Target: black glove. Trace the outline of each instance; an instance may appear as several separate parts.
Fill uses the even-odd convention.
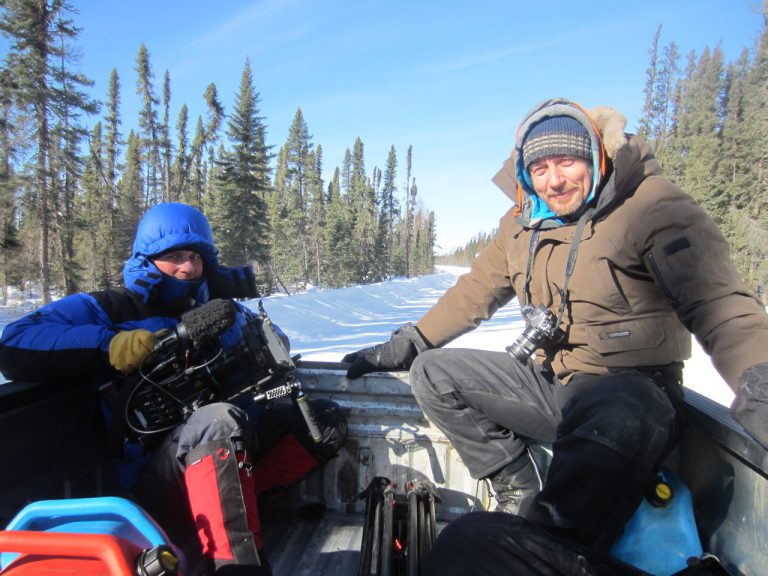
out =
[[[412,323],[408,323],[396,330],[392,335],[389,341],[348,354],[342,359],[343,363],[351,364],[347,372],[347,379],[354,379],[371,372],[382,371],[408,370],[416,356],[421,352],[432,347],[429,343]]]
[[[731,409],[734,419],[742,425],[747,432],[761,444],[764,448],[768,449],[768,362],[750,367],[740,376],[740,385]]]

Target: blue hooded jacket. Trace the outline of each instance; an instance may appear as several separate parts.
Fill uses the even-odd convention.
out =
[[[124,266],[125,287],[99,292],[74,294],[47,305],[6,326],[0,341],[0,370],[9,379],[38,381],[71,382],[106,381],[116,373],[109,363],[109,342],[118,331],[141,328],[154,332],[175,327],[181,313],[212,298],[258,298],[253,272],[250,266],[229,268],[220,265],[210,226],[204,215],[194,207],[179,203],[164,203],[154,207],[145,214],[138,226],[131,256]],[[182,281],[163,274],[150,260],[165,252],[180,249],[194,250],[203,257],[204,277],[197,281]],[[247,308],[239,306],[243,314],[250,314]]]
[[[253,272],[250,266],[231,268],[221,266],[218,262],[218,252],[214,245],[211,229],[206,217],[194,207],[178,203],[162,203],[147,212],[139,224],[131,255],[124,267],[124,283],[128,289],[140,295],[145,303],[155,298],[168,305],[179,298],[191,298],[200,305],[210,298],[258,298]],[[199,281],[184,281],[164,276],[151,260],[166,252],[181,249],[191,250],[201,255],[204,263],[204,278]]]

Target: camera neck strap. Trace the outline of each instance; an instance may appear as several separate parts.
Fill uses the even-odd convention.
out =
[[[555,328],[560,326],[567,302],[568,292],[568,286],[575,267],[579,246],[582,234],[587,222],[594,213],[594,209],[591,207],[584,211],[578,221],[575,229],[571,246],[566,263],[565,276],[563,287],[561,291],[561,300],[558,311]],[[525,305],[530,299],[530,285],[534,258],[538,245],[538,241],[541,228],[537,228],[533,231],[529,245],[525,282],[522,295],[523,299],[522,305]]]

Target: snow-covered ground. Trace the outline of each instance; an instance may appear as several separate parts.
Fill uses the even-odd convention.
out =
[[[271,318],[290,336],[293,354],[299,353],[304,360],[338,361],[347,353],[388,339],[390,333],[405,322],[418,320],[432,305],[446,289],[453,285],[465,268],[439,267],[439,274],[409,279],[402,278],[371,285],[331,290],[313,290],[289,296],[272,296],[263,300],[264,307]],[[517,302],[513,301],[477,329],[450,343],[449,347],[463,347],[501,351],[512,342],[522,330],[524,325]],[[725,405],[730,405],[734,395],[715,370],[708,357],[694,340],[694,352],[685,369],[685,382],[687,386]],[[28,297],[0,308],[0,331],[9,322],[32,309]]]

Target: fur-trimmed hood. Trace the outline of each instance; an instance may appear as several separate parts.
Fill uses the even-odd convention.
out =
[[[514,148],[502,167],[492,180],[517,206],[518,219],[526,227],[554,227],[562,224],[549,209],[545,202],[536,195],[522,160],[522,145],[530,129],[543,119],[554,116],[566,116],[574,118],[584,126],[591,140],[593,163],[593,185],[587,200],[596,208],[596,214],[604,211],[618,200],[616,181],[618,171],[620,177],[627,177],[638,168],[644,176],[659,172],[659,167],[642,141],[635,143],[642,148],[637,155],[631,154],[627,157],[628,163],[616,160],[624,157],[634,138],[625,133],[626,117],[616,109],[604,106],[594,108],[588,111],[575,103],[564,99],[553,99],[542,102],[530,110],[518,127]],[[654,165],[643,168],[636,163],[652,161]],[[627,194],[634,190],[621,186],[622,193]]]

